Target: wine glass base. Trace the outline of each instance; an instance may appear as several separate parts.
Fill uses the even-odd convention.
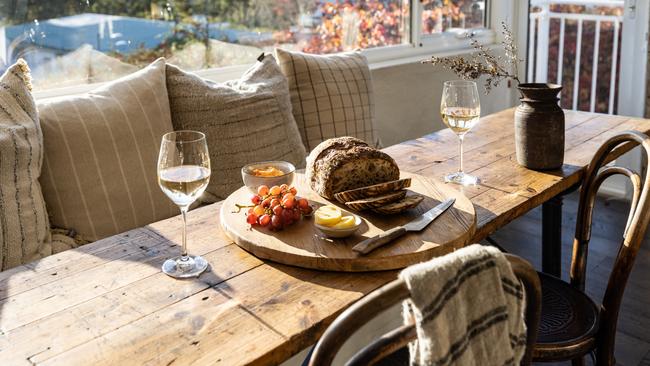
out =
[[[480,179],[478,177],[463,173],[464,172],[456,172],[448,174],[444,178],[445,182],[459,184],[465,186],[476,185],[480,183]]]
[[[171,277],[176,278],[186,278],[197,277],[207,269],[208,263],[202,256],[188,256],[186,257],[178,257],[166,260],[162,266],[162,271]]]

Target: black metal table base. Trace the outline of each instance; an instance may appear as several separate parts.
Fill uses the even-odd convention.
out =
[[[563,199],[562,195],[559,195],[542,204],[542,272],[561,278],[562,239],[562,203]]]
[[[580,186],[574,186],[568,190],[554,197],[542,204],[542,272],[561,278],[562,246],[562,214],[563,196],[576,190]],[[498,248],[503,252],[508,252],[495,240],[489,236],[485,238],[489,244]]]

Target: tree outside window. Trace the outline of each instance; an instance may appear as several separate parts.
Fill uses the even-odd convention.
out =
[[[0,2],[0,68],[5,68],[19,57],[25,58],[32,67],[36,90],[85,83],[106,81],[134,71],[160,57],[166,57],[168,61],[188,70],[195,70],[251,63],[261,52],[270,52],[276,47],[305,52],[322,54],[410,43],[409,27],[411,8],[410,0],[112,0],[46,0],[26,1],[10,0]],[[430,33],[445,31],[451,28],[483,26],[485,1],[443,0],[423,0],[423,31]]]

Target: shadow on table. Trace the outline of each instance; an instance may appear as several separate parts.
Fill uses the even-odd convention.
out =
[[[316,228],[308,219],[300,223],[301,227],[292,227],[274,234],[274,240],[280,246],[286,246],[287,250],[298,249],[292,255],[300,256],[308,262],[318,262],[322,257],[333,258],[330,262],[345,261],[350,261],[356,259],[362,260],[376,258],[387,258],[393,256],[403,256],[404,252],[417,251],[429,243],[447,243],[455,240],[469,230],[472,220],[472,215],[467,208],[458,203],[452,208],[443,213],[443,219],[439,219],[419,233],[407,233],[399,239],[400,243],[399,250],[391,243],[366,255],[361,255],[351,250],[353,246],[380,233],[408,223],[420,217],[425,213],[441,203],[441,199],[432,197],[425,193],[417,193],[425,198],[421,204],[400,214],[391,215],[375,213],[370,210],[352,212],[362,218],[362,223],[358,230],[351,237],[336,239],[330,238]],[[449,217],[463,224],[464,230],[449,230]],[[340,262],[332,264],[334,268],[343,268],[352,264]],[[252,229],[264,233],[268,233],[268,229],[256,227]],[[346,209],[344,205],[337,203],[333,203],[340,207]]]
[[[151,306],[165,307],[218,285],[227,287],[226,280],[234,275],[227,269],[228,263],[213,261],[208,269],[198,278],[179,280],[166,276],[160,269],[166,259],[180,255],[180,226],[171,220],[181,220],[178,216],[165,221],[171,229],[164,233],[151,226],[135,229],[17,267],[0,272],[0,352],[2,348],[4,333],[14,328],[60,312],[75,311],[75,308],[85,306],[88,301],[99,297],[113,299],[115,304],[134,303],[150,302]],[[207,238],[193,238],[190,233],[189,253],[206,253],[207,260],[214,259],[217,251],[226,251],[225,246],[214,250],[214,241]],[[196,226],[205,224],[204,220],[193,220],[190,213],[188,229],[189,234]],[[111,311],[125,311],[121,306],[114,306]],[[24,307],[13,306],[7,307],[8,304],[22,304]]]
[[[552,187],[562,180],[577,173],[582,167],[565,163],[560,169],[543,171],[534,171],[535,175],[530,175],[532,171],[520,166],[513,162],[515,169],[520,172],[516,174],[509,172],[507,176],[513,183],[507,184],[502,181],[506,176],[504,172],[503,176],[493,174],[483,177],[480,186],[459,189],[465,192],[470,197],[476,211],[478,231],[485,230],[484,226],[489,225],[495,229],[487,229],[494,231],[552,198],[563,193],[563,189]],[[575,181],[565,188],[571,190],[581,180],[581,176],[574,176]]]

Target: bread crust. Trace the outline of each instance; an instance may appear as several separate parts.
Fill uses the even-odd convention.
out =
[[[399,169],[395,161],[387,154],[370,146],[361,140],[351,137],[341,137],[327,140],[317,146],[310,154],[307,159],[307,168],[306,175],[312,189],[324,198],[333,199],[335,193],[399,179]]]

